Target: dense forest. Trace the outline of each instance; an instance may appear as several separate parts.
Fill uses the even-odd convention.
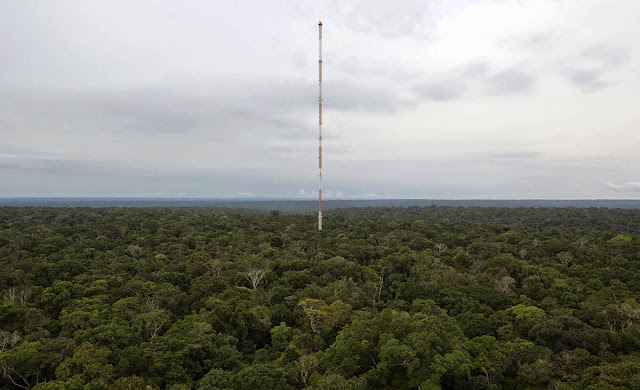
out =
[[[345,390],[386,389],[640,389],[640,210],[553,208],[465,208],[433,207],[337,209],[326,214],[324,231],[318,232],[314,215],[291,215],[208,208],[156,208],[0,207],[0,389],[189,389],[248,390],[271,389]]]

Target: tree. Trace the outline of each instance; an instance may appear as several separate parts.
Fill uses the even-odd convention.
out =
[[[503,276],[502,278],[496,281],[496,285],[498,289],[504,293],[506,293],[510,291],[515,285],[515,279],[509,276]]]
[[[255,266],[250,266],[245,272],[245,277],[250,284],[254,291],[255,291],[266,275],[266,270],[262,269]]]
[[[315,356],[311,355],[303,355],[297,360],[296,365],[299,371],[299,376],[302,383],[306,385],[308,378],[312,371],[318,367],[318,360]]]
[[[200,390],[233,390],[234,386],[234,382],[235,374],[232,372],[226,371],[219,369],[212,369],[199,381],[197,389]]]
[[[306,299],[299,302],[298,306],[309,321],[310,326],[312,331],[316,333],[327,332],[338,326],[347,322],[351,314],[352,307],[339,301],[334,301],[331,305],[327,305],[324,301],[316,299]]]
[[[287,326],[285,322],[281,322],[280,325],[274,327],[270,330],[271,338],[271,344],[274,349],[282,351],[288,344],[290,340],[291,332],[291,328]]]
[[[40,382],[43,378],[40,377],[41,371],[40,364],[42,356],[39,354],[41,347],[41,343],[37,342],[23,342],[14,349],[11,349],[4,352],[0,353],[0,372],[3,378],[8,379],[14,386],[24,389],[31,389]]]
[[[76,376],[82,379],[86,383],[95,383],[96,385],[105,386],[113,379],[113,366],[109,363],[109,359],[111,352],[108,348],[95,346],[90,343],[84,342],[74,351],[73,356],[67,358],[60,364],[56,370],[56,374],[57,378],[64,381],[69,380]]]
[[[215,259],[209,262],[209,267],[212,273],[217,276],[220,276],[220,272],[221,272],[225,265],[225,262],[221,259]]]
[[[588,344],[588,340],[593,338],[590,331],[590,327],[574,317],[564,316],[540,321],[529,330],[528,337],[535,342],[546,346],[555,352],[567,349],[571,349],[587,347],[596,347]]]
[[[113,384],[109,386],[108,390],[148,390],[157,389],[157,387],[153,385],[151,381],[138,376],[133,376],[129,377],[122,377],[117,379]]]
[[[377,280],[373,281],[368,284],[369,291],[372,301],[372,306],[375,307],[377,303],[381,301],[381,297],[382,291],[384,284],[384,279],[382,275],[380,275]]]
[[[24,308],[26,305],[28,300],[31,295],[31,290],[27,288],[28,289],[21,289],[19,290],[14,287],[8,289],[5,293],[3,298],[7,301],[15,304],[19,308]]]
[[[338,374],[327,374],[320,377],[316,380],[314,384],[309,387],[309,389],[314,390],[364,390],[367,388],[366,384],[366,380],[359,378],[355,378],[347,379],[342,376]]]
[[[133,323],[139,330],[143,332],[148,339],[153,340],[160,332],[165,325],[169,321],[169,317],[164,310],[158,310],[156,309],[149,312],[141,313],[134,318]]]
[[[246,367],[237,373],[235,380],[235,388],[238,390],[285,390],[287,385],[282,372],[278,367],[272,364],[257,364]]]
[[[141,246],[132,244],[127,247],[127,251],[133,258],[137,259],[141,258],[144,254],[145,250]]]
[[[465,377],[468,373],[468,356],[462,349],[463,335],[453,319],[449,317],[434,302],[416,300],[411,313],[386,309],[379,313],[356,319],[339,333],[334,344],[324,353],[321,365],[334,368],[346,378],[358,376],[366,379],[369,387],[376,388],[394,387],[415,388],[427,380],[438,384],[444,375]]]
[[[472,357],[471,363],[473,368],[480,371],[484,375],[487,385],[495,384],[500,381],[506,368],[506,357],[502,352],[499,344],[495,338],[491,336],[479,336],[469,340],[466,344],[467,348]]]
[[[448,249],[446,244],[444,243],[437,243],[434,248],[438,254],[442,254],[443,253]]]

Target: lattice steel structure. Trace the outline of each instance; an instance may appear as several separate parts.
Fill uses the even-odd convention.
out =
[[[319,27],[319,58],[318,62],[319,66],[319,93],[318,97],[319,109],[319,135],[318,139],[319,143],[319,174],[318,178],[319,192],[318,215],[318,230],[322,230],[322,101],[322,33],[322,22],[320,21],[318,25]]]

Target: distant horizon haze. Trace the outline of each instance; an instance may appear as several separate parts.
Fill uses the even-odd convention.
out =
[[[268,211],[277,210],[289,213],[315,213],[317,209],[317,200],[303,199],[263,198],[237,198],[233,199],[193,198],[94,197],[30,197],[0,198],[0,207],[12,206],[25,207],[31,206],[72,207],[204,207]],[[346,208],[387,207],[488,207],[547,207],[556,208],[560,207],[597,208],[640,209],[640,200],[628,199],[452,199],[328,199],[324,201],[324,210]]]

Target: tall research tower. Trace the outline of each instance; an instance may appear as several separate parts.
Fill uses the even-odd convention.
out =
[[[318,139],[319,143],[319,174],[318,178],[319,190],[318,217],[318,230],[322,231],[322,23],[321,20],[318,24],[319,30],[319,58],[318,62],[319,66],[319,93],[318,97],[319,109],[319,135]]]

